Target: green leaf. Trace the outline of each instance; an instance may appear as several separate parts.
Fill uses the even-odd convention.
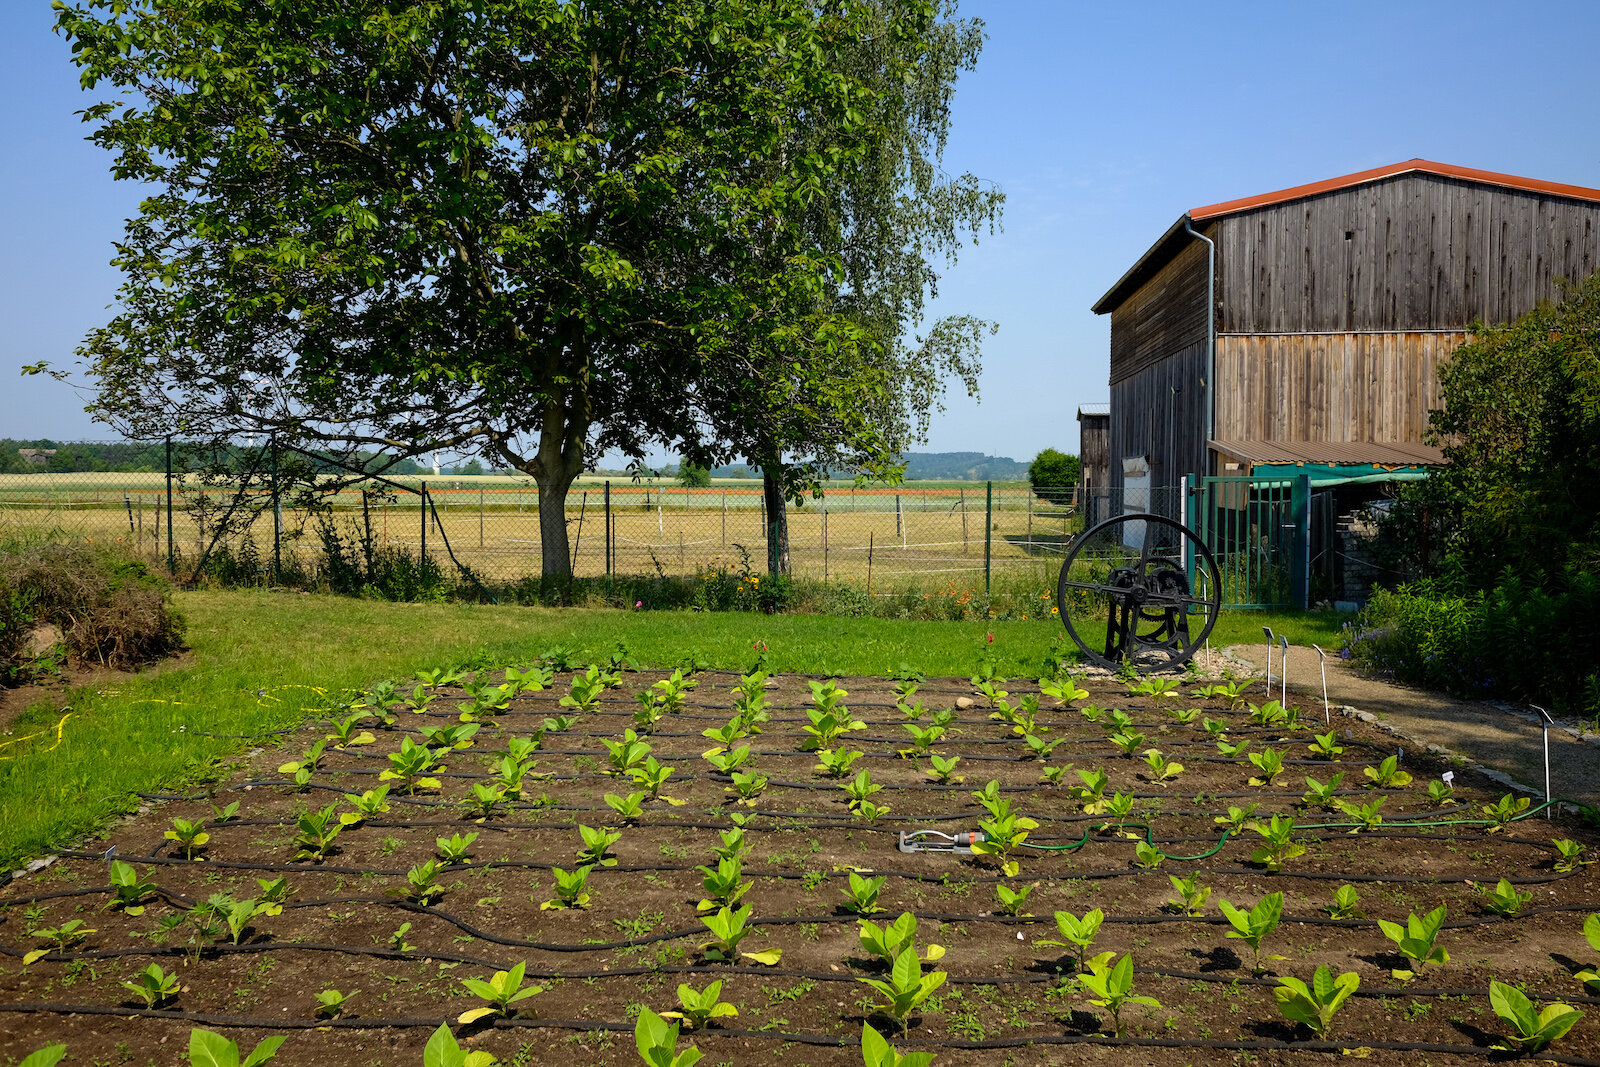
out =
[[[286,1035],[272,1035],[263,1039],[245,1059],[241,1067],[261,1067],[272,1060],[275,1056],[278,1049],[286,1039]]]
[[[54,1067],[67,1053],[67,1044],[55,1044],[40,1049],[30,1054],[22,1060],[18,1067]]]
[[[467,1025],[485,1017],[497,1015],[497,1009],[490,1007],[480,1007],[463,1012],[457,1018],[458,1024]]]
[[[770,966],[774,965],[781,959],[782,949],[771,949],[757,952],[743,952],[739,954],[759,964]]]
[[[232,1042],[213,1032],[197,1028],[191,1031],[189,1050],[190,1067],[241,1067],[238,1047]]]

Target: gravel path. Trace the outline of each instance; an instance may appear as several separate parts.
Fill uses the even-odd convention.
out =
[[[1544,778],[1542,732],[1531,708],[1462,700],[1376,678],[1362,672],[1331,653],[1326,658],[1327,697],[1336,716],[1343,705],[1376,715],[1378,720],[1419,747],[1434,746],[1467,757],[1522,784],[1530,792],[1542,795]],[[1593,805],[1600,801],[1600,735],[1584,731],[1584,723],[1569,721],[1549,732],[1552,789],[1555,795]],[[1321,705],[1322,683],[1317,652],[1310,647],[1289,646],[1288,679],[1291,692],[1308,711]],[[1261,670],[1266,664],[1265,644],[1229,646],[1226,653]],[[1271,657],[1275,691],[1279,683],[1281,648]]]

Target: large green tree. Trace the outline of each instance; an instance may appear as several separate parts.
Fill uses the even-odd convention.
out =
[[[1448,461],[1420,499],[1446,510],[1447,554],[1452,570],[1477,589],[1492,586],[1506,568],[1535,579],[1559,578],[1567,570],[1600,573],[1600,430],[1600,277],[1600,273],[1568,289],[1560,302],[1539,307],[1512,324],[1496,326],[1475,325],[1471,340],[1457,349],[1441,372],[1442,409],[1432,412],[1430,429]]]
[[[317,452],[382,449],[396,460],[440,450],[479,451],[538,482],[545,575],[571,574],[564,503],[570,483],[599,449],[641,455],[649,443],[692,440],[730,365],[709,357],[706,343],[770,281],[774,262],[803,289],[836,268],[839,241],[811,207],[880,142],[882,82],[861,74],[860,43],[884,23],[872,5],[811,0],[436,0],[404,4],[371,0],[57,0],[57,29],[69,39],[86,88],[111,91],[84,113],[119,176],[151,187],[113,261],[125,272],[116,313],[82,348],[98,387],[95,415],[127,435],[223,439],[256,432]]]
[[[930,418],[951,378],[976,396],[982,339],[994,326],[962,314],[924,323],[927,300],[936,295],[939,263],[998,222],[1004,194],[970,174],[950,175],[941,167],[957,78],[975,65],[984,39],[980,20],[956,18],[955,4],[907,0],[861,0],[854,8],[865,32],[841,50],[840,66],[864,94],[855,117],[862,121],[864,151],[842,160],[800,212],[800,222],[831,268],[824,272],[800,269],[777,248],[757,248],[739,311],[707,345],[707,358],[726,366],[703,395],[694,447],[713,464],[738,456],[761,469],[766,501],[769,570],[783,574],[789,567],[786,504],[818,490],[829,474],[844,471],[896,481],[901,453],[925,439]],[[824,154],[851,134],[822,115],[796,128],[792,154]]]

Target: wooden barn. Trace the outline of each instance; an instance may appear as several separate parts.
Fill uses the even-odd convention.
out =
[[[1439,451],[1422,443],[1430,409],[1439,405],[1438,370],[1476,320],[1502,323],[1560,295],[1558,279],[1579,280],[1600,269],[1600,191],[1416,159],[1325,181],[1193,209],[1182,215],[1092,308],[1111,317],[1109,475],[1113,491],[1177,485],[1185,475],[1246,474],[1264,468],[1390,470],[1440,462]],[[1154,509],[1175,513],[1175,495],[1151,497]]]

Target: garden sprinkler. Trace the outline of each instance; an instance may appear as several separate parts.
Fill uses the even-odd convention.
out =
[[[1319,665],[1321,669],[1322,688],[1325,712],[1325,725],[1331,725],[1331,716],[1327,694],[1326,679],[1325,652],[1313,642],[1312,647],[1316,650],[1319,656]]]
[[[1289,644],[1286,635],[1280,635],[1281,649],[1279,666],[1281,678],[1281,703],[1286,710],[1288,706],[1287,695],[1287,655]],[[1270,699],[1270,689],[1268,695]]]
[[[930,830],[909,832],[901,831],[898,837],[898,850],[905,853],[928,852],[964,855],[973,855],[972,844],[986,840],[984,834],[975,830],[952,835]]]
[[[1267,660],[1266,665],[1266,687],[1268,700],[1270,699],[1271,685],[1272,651],[1275,638],[1273,632],[1269,626],[1263,625],[1262,629],[1266,637]]]
[[[1547,820],[1551,818],[1549,804],[1552,798],[1549,750],[1549,728],[1555,724],[1548,712],[1541,706],[1529,704],[1540,713],[1543,739],[1543,750],[1545,777],[1545,798],[1547,805],[1545,811]]]

